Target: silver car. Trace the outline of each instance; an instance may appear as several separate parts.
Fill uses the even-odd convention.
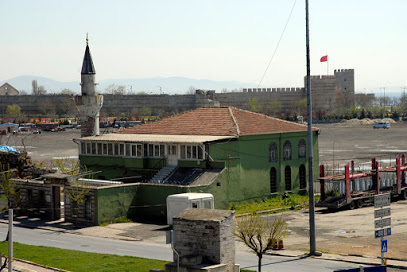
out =
[[[388,122],[381,122],[374,124],[373,127],[375,129],[383,128],[384,129],[389,129],[390,127],[390,123]]]

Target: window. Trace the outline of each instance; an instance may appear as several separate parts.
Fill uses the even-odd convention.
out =
[[[119,144],[119,155],[123,156],[124,154],[124,144],[120,143],[122,144]]]
[[[142,144],[131,144],[129,149],[130,151],[128,152],[132,152],[129,154],[134,157],[143,157],[142,146],[143,148]]]
[[[286,166],[285,171],[285,189],[286,191],[290,191],[292,190],[291,179],[291,170],[290,166]]]
[[[81,142],[81,154],[86,154],[86,144],[83,142]]]
[[[176,155],[177,153],[177,146],[175,145],[172,145],[168,146],[168,154],[171,155]]]
[[[148,156],[151,157],[164,157],[165,150],[165,146],[163,145],[148,144]]]
[[[96,143],[91,143],[91,150],[92,154],[97,154],[96,149]]]
[[[277,191],[277,171],[275,167],[272,167],[270,170],[270,192],[272,193],[276,193]]]
[[[302,164],[299,169],[299,175],[300,185],[300,189],[306,189],[307,186],[306,181],[306,170],[305,165]]]
[[[204,151],[202,146],[194,145],[181,145],[181,153],[180,155],[181,159],[197,160],[204,160]]]
[[[103,155],[107,155],[108,154],[107,150],[108,148],[107,147],[107,143],[103,143]]]
[[[132,145],[130,144],[126,144],[126,156],[131,156]]]
[[[287,140],[284,144],[284,148],[283,146],[284,152],[284,156],[283,154],[284,160],[291,160],[291,155],[292,151],[291,149],[291,145],[290,141]]]
[[[298,144],[298,158],[306,158],[306,143],[304,139],[301,139]]]
[[[277,160],[277,147],[276,142],[275,144],[274,142],[270,144],[269,149],[269,162],[276,162]]]
[[[107,144],[108,148],[108,155],[113,155],[113,144],[111,143],[109,143]]]
[[[91,144],[90,143],[86,143],[86,153],[88,154],[92,154],[91,151]]]
[[[102,143],[97,143],[97,154],[100,155],[101,155],[103,150],[102,147]]]
[[[113,146],[114,146],[114,150],[113,154],[115,155],[119,155],[119,144],[118,143],[114,143]]]

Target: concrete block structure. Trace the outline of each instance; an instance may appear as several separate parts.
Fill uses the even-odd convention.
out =
[[[235,241],[233,233],[234,221],[234,212],[223,210],[199,209],[190,208],[185,210],[174,217],[174,225],[173,229],[176,239],[174,245],[174,249],[179,255],[179,272],[198,272],[202,271],[213,272],[232,272],[239,271],[239,265],[235,265]],[[174,262],[166,264],[166,272],[177,272],[178,255],[174,254]]]

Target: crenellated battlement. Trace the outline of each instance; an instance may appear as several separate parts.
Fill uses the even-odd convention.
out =
[[[279,93],[296,92],[302,92],[306,89],[302,88],[295,87],[292,87],[288,88],[244,88],[243,91],[245,93]]]

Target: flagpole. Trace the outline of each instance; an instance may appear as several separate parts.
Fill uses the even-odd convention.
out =
[[[327,58],[327,75],[329,75],[329,61]]]

